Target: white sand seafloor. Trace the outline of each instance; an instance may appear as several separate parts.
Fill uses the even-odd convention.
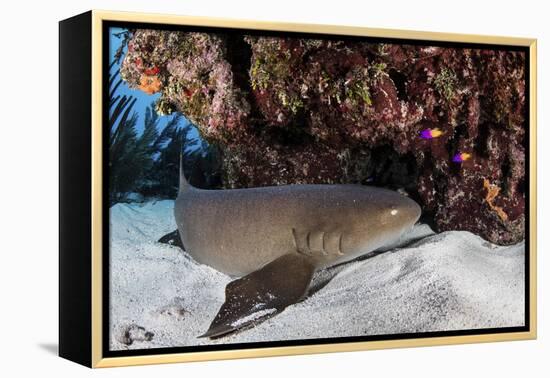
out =
[[[214,340],[196,337],[205,332],[224,300],[224,288],[231,278],[207,266],[199,264],[179,248],[156,242],[160,237],[176,229],[173,213],[173,200],[139,204],[116,204],[110,211],[111,238],[110,259],[110,350],[138,349],[181,346],[338,337],[524,326],[524,273],[525,251],[524,242],[506,247],[496,246],[469,232],[455,231],[436,234],[426,225],[418,225],[398,243],[386,252],[331,268],[316,275],[308,297],[257,326]]]

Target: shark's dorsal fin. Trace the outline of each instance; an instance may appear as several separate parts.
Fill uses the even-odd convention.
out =
[[[185,175],[183,168],[183,151],[180,152],[179,174],[179,192],[181,193],[193,188],[186,178]]]

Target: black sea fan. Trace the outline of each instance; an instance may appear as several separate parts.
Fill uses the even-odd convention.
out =
[[[136,128],[138,117],[137,113],[133,110],[136,100],[133,96],[117,95],[116,91],[122,82],[118,70],[109,77],[109,197],[110,205],[124,201],[130,191],[136,191],[136,186],[147,170],[151,168],[155,151],[154,143],[158,136],[157,128],[158,120],[154,111],[147,111],[143,133],[139,136]]]

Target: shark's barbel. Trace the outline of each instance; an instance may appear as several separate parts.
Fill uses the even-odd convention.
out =
[[[217,337],[257,322],[280,311],[306,296],[314,271],[353,259],[394,241],[415,224],[421,213],[419,205],[409,198],[391,190],[359,185],[291,185],[244,189],[218,190],[204,190],[192,187],[180,171],[180,189],[175,205],[174,212],[180,236],[187,252],[197,260],[231,276],[240,277],[227,285],[224,303],[203,337]]]

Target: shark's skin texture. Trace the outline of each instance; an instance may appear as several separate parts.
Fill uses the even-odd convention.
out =
[[[360,255],[372,251],[397,238],[417,221],[421,210],[415,202],[404,196],[390,190],[356,185],[288,185],[284,186],[244,189],[218,190],[203,190],[191,188],[181,193],[176,200],[175,215],[182,240],[187,250],[196,260],[231,276],[243,276],[288,253],[305,255],[311,259],[317,269],[354,259]]]
[[[180,173],[180,191],[175,203],[174,213],[180,236],[187,252],[196,260],[229,275],[241,278],[229,284],[226,289],[226,301],[205,336],[216,337],[258,321],[254,314],[272,314],[305,297],[313,273],[317,270],[354,259],[394,241],[415,224],[421,213],[419,205],[408,197],[390,190],[359,185],[296,185],[243,189],[219,190],[204,190],[191,187]]]

